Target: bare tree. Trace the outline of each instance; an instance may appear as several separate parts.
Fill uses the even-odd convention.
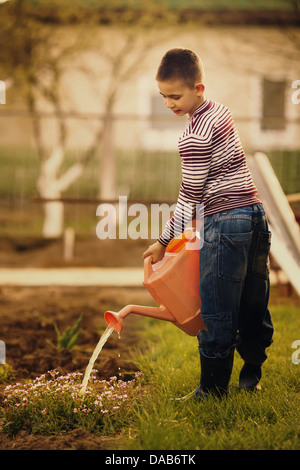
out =
[[[101,162],[99,185],[99,195],[102,199],[115,197],[115,161],[112,141],[114,109],[119,89],[119,82],[123,83],[141,71],[141,66],[148,52],[163,40],[163,34],[154,34],[153,15],[157,15],[157,5],[150,0],[144,0],[144,8],[121,21],[116,10],[110,9],[104,25],[96,19],[87,17],[71,26],[64,27],[64,2],[58,2],[42,19],[38,16],[39,10],[34,10],[23,0],[19,0],[4,10],[0,20],[0,42],[8,46],[0,50],[0,59],[1,67],[13,79],[15,87],[22,90],[26,106],[30,114],[33,126],[33,131],[40,167],[40,173],[37,184],[40,196],[45,199],[59,199],[65,190],[80,177],[86,163],[100,152]],[[103,119],[99,119],[92,142],[80,159],[61,174],[61,170],[65,155],[68,130],[65,102],[62,92],[62,82],[64,75],[74,67],[74,63],[84,52],[93,50],[104,63],[103,73],[108,77],[109,86],[104,93]],[[59,237],[63,232],[63,204],[58,201],[44,203],[45,215],[43,233],[45,237]],[[52,148],[48,148],[45,140],[43,104],[49,108],[55,121],[56,135]],[[120,40],[112,47],[104,39],[95,45],[94,34],[103,35],[108,28],[116,24]],[[94,72],[85,69],[84,71],[92,82]],[[164,17],[163,10],[159,9],[159,14]],[[65,15],[69,14],[71,10],[65,9]],[[144,27],[148,28],[146,36]]]
[[[83,168],[83,161],[75,164],[58,177],[65,154],[67,131],[66,121],[62,107],[61,86],[61,81],[69,60],[87,44],[78,41],[76,36],[66,38],[62,33],[61,29],[52,25],[42,24],[29,14],[24,1],[20,0],[8,8],[1,17],[0,41],[7,47],[1,49],[0,54],[2,67],[12,80],[15,90],[19,90],[24,98],[25,105],[31,117],[33,128],[33,133],[40,166],[40,173],[37,183],[38,190],[42,198],[59,198],[63,192],[79,177]],[[43,233],[45,237],[56,237],[61,235],[63,226],[63,204],[59,202],[45,204],[45,215]],[[43,106],[41,102],[46,103],[50,108],[55,120],[57,136],[52,148],[47,148],[43,128]]]

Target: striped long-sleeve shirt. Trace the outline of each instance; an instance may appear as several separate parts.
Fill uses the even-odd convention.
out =
[[[157,241],[166,246],[173,237],[180,234],[195,213],[195,208],[202,203],[204,207],[204,216],[210,215],[230,209],[251,205],[261,202],[257,196],[257,190],[254,184],[246,162],[246,157],[231,114],[227,107],[216,102],[206,100],[189,119],[185,131],[179,139],[178,148],[182,163],[182,181],[176,206],[173,216],[167,223],[163,232]]]

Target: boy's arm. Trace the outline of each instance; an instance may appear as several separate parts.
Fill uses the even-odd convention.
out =
[[[195,158],[183,165],[183,175],[176,206],[174,213],[170,220],[167,222],[163,232],[158,239],[158,241],[149,247],[147,251],[143,255],[144,260],[148,256],[152,256],[153,260],[153,263],[160,261],[163,257],[169,242],[175,237],[180,235],[191,220],[196,217],[197,204],[201,204],[203,189],[209,169],[211,160],[211,146],[210,142],[207,146],[207,153],[206,158],[203,158],[203,154],[198,160]],[[196,169],[196,177],[192,178],[194,183],[191,186],[189,179],[190,175],[194,173]],[[185,188],[185,183],[191,188],[189,194]]]
[[[165,253],[166,247],[161,244],[161,243],[157,241],[148,248],[143,254],[143,259],[145,259],[149,256],[153,257],[152,258],[152,262],[153,264],[159,261],[163,258]]]
[[[196,135],[192,132],[188,132],[179,140],[179,152],[182,158],[182,182],[180,188],[176,206],[173,216],[167,223],[163,232],[156,243],[150,247],[144,254],[145,257],[153,254],[155,260],[163,259],[164,251],[171,240],[182,233],[187,225],[196,216],[197,204],[202,204],[203,191],[210,168],[213,151],[213,143],[212,141],[213,129],[216,123],[216,118],[214,113],[210,119],[205,121],[195,129]]]
[[[180,236],[184,231],[189,222],[196,216],[196,205],[200,203],[199,199],[188,196],[184,188],[183,182],[180,187],[179,195],[177,201],[174,213],[170,220],[166,224],[164,229],[158,240],[163,246],[167,247],[168,243],[175,237]]]

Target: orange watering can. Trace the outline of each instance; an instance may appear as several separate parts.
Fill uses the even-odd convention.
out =
[[[205,328],[200,315],[200,308],[201,302],[199,292],[199,285],[200,275],[199,270],[200,240],[196,230],[190,229],[184,232],[181,236],[174,239],[170,242],[166,250],[164,258],[160,262],[153,264],[151,262],[151,257],[147,257],[144,262],[144,280],[143,284],[160,307],[155,307],[132,305],[128,305],[118,312],[107,311],[104,315],[106,322],[118,332],[122,331],[123,325],[122,321],[128,315],[132,313],[172,322],[176,326],[191,336],[196,336],[199,330]]]

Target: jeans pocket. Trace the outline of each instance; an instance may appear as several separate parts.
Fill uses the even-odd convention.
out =
[[[255,275],[264,279],[268,279],[270,270],[269,261],[269,254],[271,243],[271,232],[265,232],[259,231],[258,234],[254,251],[253,259],[252,264],[252,271]]]
[[[229,233],[220,235],[220,241],[218,257],[218,274],[221,279],[234,282],[239,282],[243,280],[246,274],[249,254],[253,233],[252,231],[247,233],[235,233],[231,234]]]

